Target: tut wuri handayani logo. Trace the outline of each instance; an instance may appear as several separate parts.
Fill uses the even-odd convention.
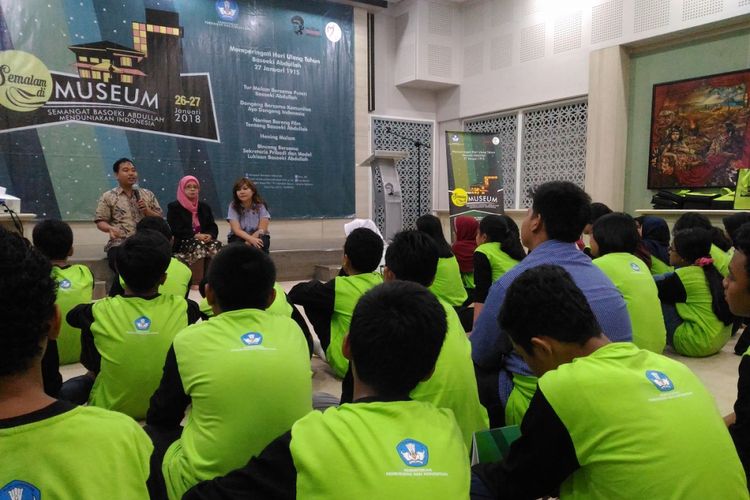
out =
[[[41,493],[39,489],[33,485],[23,481],[15,480],[3,486],[0,490],[0,498],[12,500],[41,500]]]
[[[405,464],[410,467],[421,467],[426,466],[429,460],[429,453],[426,445],[414,439],[404,439],[397,445],[396,449],[400,457]]]
[[[147,332],[150,328],[151,324],[151,320],[146,316],[142,316],[137,318],[134,322],[135,329],[139,332]]]
[[[241,336],[241,340],[245,345],[250,346],[257,346],[262,344],[263,338],[262,334],[258,332],[249,332]]]
[[[12,50],[0,51],[0,105],[11,110],[19,112],[26,112],[33,111],[44,105],[52,95],[53,83],[51,74],[43,62],[33,55],[27,52]]]

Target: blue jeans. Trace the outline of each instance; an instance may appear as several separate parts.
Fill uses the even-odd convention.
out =
[[[676,328],[684,322],[677,312],[675,305],[661,303],[662,310],[666,331],[666,340],[668,345],[673,346],[673,340]]]

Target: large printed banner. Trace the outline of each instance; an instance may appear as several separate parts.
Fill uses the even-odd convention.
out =
[[[448,168],[450,218],[465,215],[480,218],[486,215],[503,213],[504,207],[503,186],[500,161],[500,138],[492,134],[457,132],[448,131],[446,137]]]
[[[101,0],[0,0],[0,185],[21,198],[24,211],[71,220],[91,220],[98,195],[116,184],[110,167],[116,158],[131,157],[139,170],[140,185],[154,191],[163,207],[176,198],[177,181],[185,174],[197,175],[202,185],[201,197],[212,206],[218,219],[223,216],[232,197],[232,184],[244,175],[256,181],[274,218],[343,217],[354,213],[353,25],[351,7],[314,0],[194,1],[161,0],[117,2]]]

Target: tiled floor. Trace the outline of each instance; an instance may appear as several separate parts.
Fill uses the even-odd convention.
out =
[[[735,337],[730,340],[720,353],[706,358],[687,358],[671,352],[666,353],[669,357],[679,360],[691,368],[707,387],[716,400],[717,405],[722,415],[731,412],[737,393],[737,370],[741,357],[734,354]],[[313,391],[327,393],[339,398],[341,390],[341,383],[333,375],[326,362],[317,355],[312,358],[311,365],[313,373]],[[83,367],[79,364],[60,367],[64,380],[76,375],[84,373]],[[282,287],[287,291],[298,282],[281,282]],[[197,291],[191,291],[190,299],[201,300]],[[322,352],[316,338],[316,352],[322,356]]]

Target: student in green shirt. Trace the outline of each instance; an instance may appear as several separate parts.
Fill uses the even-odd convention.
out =
[[[312,410],[312,380],[308,350],[301,330],[292,318],[267,312],[275,297],[274,284],[277,275],[272,260],[265,252],[248,245],[231,244],[225,247],[213,258],[209,268],[205,294],[216,315],[209,320],[184,329],[177,334],[167,354],[159,387],[152,397],[146,420],[147,431],[154,441],[156,451],[151,461],[157,470],[160,464],[163,476],[154,477],[149,485],[152,497],[178,499],[194,484],[229,472],[261,452],[272,440],[290,429],[293,423]],[[183,430],[180,425],[190,404],[191,409]]]
[[[663,351],[666,341],[666,332],[656,284],[645,263],[635,255],[640,239],[635,222],[629,215],[621,213],[611,213],[600,218],[594,223],[590,237],[590,246],[594,264],[607,275],[623,296],[630,316],[634,342],[638,347],[658,353]]]
[[[68,263],[68,258],[73,255],[73,233],[69,225],[63,221],[50,219],[41,221],[35,225],[32,234],[33,246],[49,259],[52,265],[53,278],[57,284],[57,295],[56,302],[59,307],[63,318],[75,305],[91,302],[93,294],[94,280],[93,274],[87,266]],[[72,327],[67,321],[62,320],[60,335],[57,340],[57,346],[61,364],[78,363],[80,356],[80,330]]]
[[[515,500],[554,496],[561,499],[612,500],[652,499],[748,499],[747,482],[739,459],[712,396],[694,374],[682,363],[637,347],[630,342],[611,342],[602,331],[584,295],[567,272],[559,266],[543,265],[525,271],[510,285],[498,319],[502,329],[510,335],[516,349],[538,377],[538,386],[521,424],[521,437],[514,442],[507,457],[501,462],[479,464],[473,467],[472,499],[491,498]]]
[[[312,498],[327,499],[434,499],[467,500],[469,495],[469,464],[466,450],[451,412],[426,402],[412,400],[409,395],[419,383],[428,380],[444,343],[446,328],[444,309],[432,294],[416,283],[395,281],[373,288],[360,299],[354,311],[349,334],[342,346],[354,369],[354,402],[320,412],[314,411],[297,421],[290,430],[271,442],[259,455],[240,468],[223,477],[200,483],[186,493],[184,500],[237,499],[253,498],[272,499]]]
[[[719,351],[729,339],[733,317],[724,298],[722,283],[722,276],[716,267],[710,253],[711,249],[711,233],[705,229],[698,227],[675,231],[672,246],[670,250],[670,264],[675,267],[675,272],[664,279],[656,282],[661,302],[667,335],[667,343],[682,355],[694,357],[709,356]]]
[[[297,284],[289,291],[288,298],[292,303],[304,307],[306,316],[310,321],[325,353],[328,362],[335,376],[343,378],[348,370],[348,360],[343,356],[341,348],[350,324],[352,311],[360,297],[367,291],[382,282],[382,276],[377,270],[383,254],[384,243],[381,237],[369,229],[363,227],[355,229],[348,235],[344,244],[344,252],[341,275],[325,283],[315,280]]]
[[[439,258],[437,272],[430,288],[436,295],[451,306],[459,308],[465,306],[468,296],[462,281],[459,264],[444,236],[440,219],[433,215],[427,214],[418,218],[416,222],[417,230],[426,234],[434,240],[439,252]]]
[[[192,277],[192,272],[190,268],[177,258],[171,256],[166,272],[167,277],[163,283],[159,285],[158,292],[161,294],[169,294],[187,298],[189,294]],[[136,231],[147,229],[161,233],[173,245],[174,238],[171,230],[168,224],[163,218],[156,216],[146,216],[137,223],[136,227]],[[114,284],[110,292],[110,296],[120,295],[124,292],[125,282],[121,275],[118,281],[119,287]]]
[[[509,216],[487,215],[480,222],[476,240],[477,244],[474,254],[474,271],[475,283],[474,306],[474,321],[480,314],[491,285],[524,258],[526,254],[520,241],[519,230],[514,221]]]
[[[709,232],[711,241],[710,254],[716,268],[723,277],[727,277],[729,263],[731,256],[727,254],[732,245],[732,241],[720,228],[712,226],[711,222],[705,215],[695,212],[689,212],[683,214],[678,218],[673,227],[673,233],[687,229],[696,228],[702,228]]]
[[[433,374],[429,380],[420,383],[411,393],[411,397],[416,400],[429,402],[438,407],[452,410],[464,438],[467,449],[470,451],[473,433],[490,427],[487,412],[480,402],[471,354],[471,346],[461,324],[455,309],[436,295],[445,312],[448,325],[448,331]],[[386,252],[386,264],[384,270],[384,278],[386,282],[395,280],[412,281],[427,287],[435,277],[438,266],[438,249],[431,237],[419,231],[403,231],[396,234]]]
[[[120,411],[136,419],[145,418],[150,396],[158,386],[167,352],[176,333],[197,320],[199,316],[197,304],[183,297],[157,293],[158,286],[164,282],[171,255],[171,245],[163,235],[153,230],[143,229],[127,239],[118,249],[116,256],[116,267],[126,284],[124,295],[106,298],[91,304],[81,304],[68,312],[67,319],[72,326],[81,328],[82,350],[81,363],[89,370],[88,374],[65,381],[64,388],[75,385],[70,391],[77,394],[73,402],[88,401],[89,405]]]
[[[146,435],[137,423],[125,415],[92,407],[78,407],[51,397],[43,391],[41,360],[49,340],[57,337],[61,322],[60,312],[55,300],[56,284],[48,260],[37,251],[30,248],[20,236],[0,228],[0,315],[3,319],[3,327],[0,331],[0,472],[0,499],[123,499],[148,500],[146,481],[149,475],[149,457],[152,447]]]
[[[750,253],[750,221],[731,232],[735,250],[729,268],[729,275],[723,282],[725,296],[730,309],[733,314],[744,317],[750,316],[750,261],[748,257]],[[737,385],[737,396],[733,412],[725,417],[725,419],[746,472],[750,474],[750,350],[746,350],[743,354],[738,370],[739,374]]]

